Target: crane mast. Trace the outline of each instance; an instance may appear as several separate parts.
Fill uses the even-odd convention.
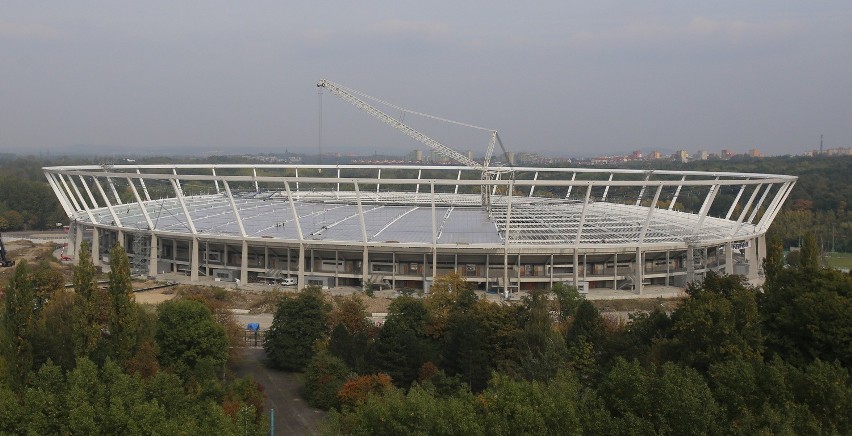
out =
[[[419,115],[423,115],[431,118],[481,130],[491,131],[491,138],[485,156],[484,163],[480,163],[452,149],[421,132],[405,124],[399,120],[383,112],[360,98],[356,94],[365,95],[357,91],[351,90],[343,86],[327,80],[323,79],[317,83],[317,87],[324,88],[340,98],[414,139],[424,144],[433,150],[446,157],[470,168],[481,171],[481,180],[485,181],[493,179],[495,174],[503,171],[496,171],[489,168],[496,143],[500,145],[501,149],[505,150],[497,131],[415,112]],[[490,199],[491,189],[484,184],[481,189],[482,205],[490,210]]]

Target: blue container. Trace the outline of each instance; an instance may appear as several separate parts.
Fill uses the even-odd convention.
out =
[[[247,330],[256,332],[259,331],[260,326],[259,323],[248,323],[246,328]]]

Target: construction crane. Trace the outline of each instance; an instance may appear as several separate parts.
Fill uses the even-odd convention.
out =
[[[493,180],[497,173],[512,172],[511,168],[490,168],[495,145],[499,144],[505,155],[506,150],[496,130],[486,128],[409,110],[324,79],[317,82],[317,87],[324,88],[349,103],[414,139],[426,145],[431,149],[449,159],[481,172],[481,181]],[[385,113],[358,97],[369,99],[398,110],[436,120],[461,126],[491,132],[491,138],[482,164],[455,150],[437,141],[423,133],[405,124],[401,121]],[[491,190],[487,185],[483,185],[481,190],[482,196],[482,205],[490,209],[490,200]]]
[[[15,265],[15,261],[7,258],[7,252],[3,243],[2,234],[0,234],[0,267],[10,267]]]

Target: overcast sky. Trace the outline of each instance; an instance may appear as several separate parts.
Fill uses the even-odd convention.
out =
[[[585,156],[642,149],[760,149],[766,154],[793,154],[817,147],[822,133],[827,147],[852,146],[852,3],[848,1],[720,0],[709,2],[669,1],[371,1],[333,2],[243,1],[37,2],[5,0],[0,7],[0,152],[69,153],[85,148],[114,153],[138,154],[197,152],[317,151],[403,154],[421,146],[328,93],[318,96],[316,82],[322,77],[411,109],[499,130],[507,149],[565,156]],[[404,119],[455,149],[482,152],[488,144],[488,135],[463,129],[450,129],[408,116]],[[323,122],[319,129],[320,99]]]

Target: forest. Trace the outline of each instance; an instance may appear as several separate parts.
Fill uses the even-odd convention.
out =
[[[280,302],[264,345],[271,365],[287,371],[304,371],[306,399],[312,406],[332,410],[321,431],[326,434],[676,434],[845,434],[852,426],[852,381],[849,370],[852,359],[852,276],[819,266],[817,240],[807,236],[799,264],[791,268],[783,264],[780,240],[774,240],[766,261],[767,281],[762,288],[752,287],[739,277],[709,274],[703,283],[690,286],[682,304],[676,310],[633,314],[628,322],[605,318],[573,289],[559,284],[547,292],[534,292],[517,305],[494,303],[478,298],[460,277],[451,275],[439,279],[426,296],[401,295],[392,302],[385,323],[379,327],[368,322],[362,301],[355,296],[329,299],[317,288],[308,288]]]
[[[391,304],[383,325],[372,324],[358,295],[332,298],[311,287],[281,298],[263,346],[272,367],[304,374],[304,397],[312,406],[331,410],[321,432],[327,434],[845,434],[852,425],[852,342],[852,276],[822,266],[819,257],[825,241],[800,225],[789,238],[769,237],[764,285],[756,289],[736,276],[708,275],[703,283],[691,285],[677,309],[634,313],[628,321],[603,316],[571,287],[558,285],[546,292],[534,292],[518,304],[500,304],[480,299],[458,275],[437,279],[427,296],[404,291]],[[98,275],[84,246],[69,289],[55,262],[19,263],[4,289],[0,317],[0,434],[81,434],[265,434],[264,387],[229,372],[241,332],[214,292],[196,292],[154,308],[133,303],[127,256],[119,246],[110,253],[110,274]],[[4,162],[3,214],[9,211],[19,185],[41,190],[40,162]],[[848,196],[847,173],[830,160],[806,161],[809,176],[831,184],[833,192]],[[813,200],[812,213],[834,206],[845,214],[846,203],[817,202],[818,194],[791,196],[791,201]],[[802,248],[795,262],[784,261],[784,247],[793,239]],[[23,216],[40,217],[48,228],[52,218],[34,209],[16,210]],[[820,185],[802,176],[796,190]],[[778,167],[778,172],[795,173],[790,167]]]
[[[110,271],[103,287],[84,242],[78,265],[73,272],[73,289],[65,289],[65,277],[57,263],[45,260],[34,266],[19,262],[2,293],[3,310],[0,319],[0,434],[87,434],[262,435],[268,432],[262,387],[250,379],[235,377],[228,369],[242,339],[242,332],[213,294],[200,292],[166,302],[157,307],[140,305],[133,301],[129,262],[124,249],[117,245],[110,252]]]

